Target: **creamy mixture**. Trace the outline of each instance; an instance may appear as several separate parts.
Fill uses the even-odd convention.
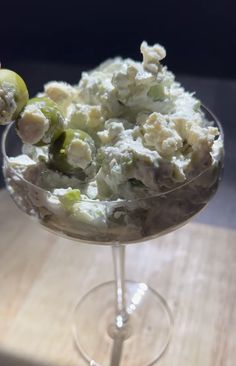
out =
[[[108,60],[90,72],[84,72],[78,84],[73,86],[63,82],[52,81],[46,84],[43,92],[37,96],[50,99],[57,107],[57,114],[52,123],[49,116],[36,105],[26,105],[17,124],[18,134],[24,143],[23,154],[10,160],[10,166],[28,181],[48,191],[47,196],[37,202],[38,207],[43,207],[46,215],[49,211],[55,215],[89,224],[106,226],[110,214],[99,202],[106,201],[118,202],[154,196],[189,182],[200,173],[210,168],[217,168],[223,153],[223,143],[218,128],[206,119],[202,111],[200,102],[193,94],[186,91],[175,79],[173,73],[160,63],[166,56],[166,50],[160,45],[149,46],[145,41],[141,44],[142,62],[136,62],[130,59],[117,58]],[[123,211],[116,217],[125,215]],[[39,213],[43,217],[44,211]],[[92,206],[87,201],[92,201]]]

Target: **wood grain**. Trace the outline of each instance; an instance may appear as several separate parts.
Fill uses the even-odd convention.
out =
[[[82,366],[86,365],[74,349],[71,333],[71,313],[78,299],[93,286],[109,280],[113,277],[110,248],[106,247],[81,244],[60,238],[45,231],[20,212],[11,201],[6,192],[2,191],[0,195],[0,227],[1,231],[0,242],[0,365],[6,366],[25,365]],[[175,317],[174,333],[170,346],[164,357],[157,364],[162,366],[235,366],[236,362],[236,231],[193,223],[173,233],[144,244],[132,245],[127,248],[127,278],[144,281],[162,293],[167,299]]]

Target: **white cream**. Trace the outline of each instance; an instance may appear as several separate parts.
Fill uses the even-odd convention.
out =
[[[136,62],[130,59],[117,58],[108,60],[92,71],[83,73],[78,85],[74,86],[61,82],[50,82],[45,85],[45,94],[57,103],[64,112],[67,128],[84,131],[93,138],[94,145],[76,137],[66,149],[67,162],[73,167],[83,169],[86,177],[83,184],[76,177],[51,170],[37,162],[38,170],[30,170],[39,175],[40,184],[50,189],[61,187],[79,188],[84,196],[94,200],[129,198],[141,197],[164,191],[176,186],[176,183],[186,182],[196,174],[219,161],[222,155],[223,143],[218,137],[219,131],[208,123],[200,109],[200,102],[190,93],[186,92],[168,69],[159,62],[166,56],[165,49],[159,45],[150,46],[145,42],[141,43],[142,62]],[[48,127],[47,119],[33,110],[28,114],[27,107],[24,115],[25,125],[19,123],[19,132],[24,142],[36,142],[40,140]],[[46,160],[47,151],[32,152],[28,149],[30,157],[38,161]],[[30,131],[26,126],[31,117],[36,121],[33,125],[35,130]]]

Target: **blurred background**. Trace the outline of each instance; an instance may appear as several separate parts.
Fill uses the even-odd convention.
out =
[[[0,60],[3,67],[13,69],[22,75],[28,85],[31,96],[42,89],[46,81],[55,79],[75,83],[79,80],[81,71],[92,68],[107,58],[119,55],[141,60],[139,48],[141,41],[145,40],[151,44],[158,42],[167,48],[167,56],[165,62],[187,89],[196,92],[197,96],[214,111],[223,124],[226,137],[226,154],[225,179],[221,189],[223,194],[213,202],[213,221],[226,220],[229,226],[235,226],[236,207],[232,203],[231,195],[235,197],[236,159],[235,137],[236,61],[236,35],[235,6],[233,0],[170,0],[160,1],[156,0],[142,1],[81,1],[77,0],[57,1],[40,0],[39,2],[22,0],[18,1],[1,2],[0,41]],[[215,211],[223,211],[221,197],[224,198],[224,210],[227,218],[216,219]],[[0,181],[3,186],[2,175]]]
[[[6,1],[1,3],[1,40],[0,53],[2,65],[6,66],[16,61],[46,61],[70,64],[85,67],[92,67],[106,58],[117,55],[139,59],[140,57],[139,48],[140,42],[144,39],[151,43],[159,42],[165,46],[168,52],[166,62],[174,72],[218,77],[236,77],[236,71],[234,54],[236,29],[235,14],[233,7],[234,0],[182,0],[178,1],[168,0],[163,1],[151,0],[146,2],[120,0],[116,1],[106,0],[94,1],[66,0],[68,1],[42,0],[38,2],[21,0],[23,1]]]

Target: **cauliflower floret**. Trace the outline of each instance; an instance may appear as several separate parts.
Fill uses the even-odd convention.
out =
[[[215,139],[215,137],[219,135],[219,131],[218,128],[210,126],[201,126],[202,122],[200,119],[197,124],[195,121],[184,119],[186,118],[173,118],[174,127],[182,138],[184,140],[195,150],[200,150],[205,146],[208,151],[211,147]]]
[[[121,120],[117,119],[108,119],[105,124],[105,128],[103,131],[99,131],[97,134],[100,140],[103,144],[107,144],[110,143],[116,139],[124,130],[124,125],[126,121]]]
[[[97,181],[99,195],[104,196],[114,195],[119,196],[120,189],[123,184],[127,184],[130,180],[134,179],[150,189],[155,189],[157,176],[156,175],[159,165],[160,155],[155,151],[150,150],[143,145],[141,138],[134,139],[133,137],[132,130],[125,130],[121,132],[116,140],[111,142],[111,145],[107,145],[100,148],[99,153],[101,160],[101,167],[96,177]]]
[[[52,81],[45,84],[44,89],[45,94],[56,103],[61,107],[62,111],[64,111],[65,112],[67,108],[71,103],[73,101],[78,97],[76,89],[69,84],[65,82],[62,82]]]
[[[23,112],[22,111],[21,117],[18,122],[18,133],[23,142],[27,144],[27,143],[32,144],[38,143],[44,136],[45,134],[48,130],[50,126],[49,120],[45,116],[40,109],[33,105],[28,105]]]
[[[150,84],[152,84],[156,81],[153,75],[143,70],[140,64],[136,63],[132,61],[128,61],[123,64],[121,69],[113,74],[112,83],[117,90],[117,94],[118,98],[122,103],[127,104],[129,100],[132,96],[136,96],[140,95],[143,97],[145,97],[150,87]]]
[[[203,122],[202,121],[203,117],[200,110],[200,106],[201,104],[198,99],[195,98],[192,93],[189,93],[184,90],[177,82],[173,83],[170,89],[171,97],[176,99],[175,100],[175,110],[173,114],[174,119],[175,118],[183,118],[189,120],[190,120],[194,123],[198,124]]]
[[[156,44],[153,46],[149,46],[146,41],[143,41],[140,48],[141,52],[143,56],[143,62],[142,64],[144,69],[150,72],[150,73],[157,74],[160,68],[160,61],[166,57],[166,53],[165,48],[158,44]]]
[[[95,133],[95,132],[103,127],[104,123],[104,117],[102,113],[102,109],[101,106],[94,106],[78,104],[71,104],[68,109],[67,112],[66,123],[68,128],[78,129],[83,130],[91,134]]]
[[[147,110],[151,112],[157,111],[164,114],[173,112],[174,106],[174,98],[170,98],[170,83],[174,81],[172,74],[168,72],[166,68],[163,68],[157,76],[145,70],[140,63],[129,60],[124,60],[122,67],[119,70],[114,72],[111,81],[116,90],[118,100],[123,105],[122,116],[130,120],[134,120],[139,112]]]
[[[136,119],[136,115],[143,110],[156,111],[163,113],[168,113],[172,111],[174,105],[169,96],[169,87],[165,85],[165,73],[158,79],[152,74],[144,70],[141,64],[132,61],[126,60],[121,69],[113,74],[112,79],[112,83],[116,89],[117,97],[123,108],[122,116],[131,121]]]
[[[88,143],[83,141],[80,139],[74,139],[71,143],[68,148],[67,155],[68,153],[68,162],[74,167],[78,167],[84,169],[88,167],[92,160],[92,152],[90,147]]]
[[[173,127],[167,120],[164,116],[159,113],[154,112],[149,116],[145,122],[142,127],[144,134],[144,142],[146,146],[156,149],[160,154],[164,156],[173,154],[183,146],[182,138]]]
[[[78,90],[79,96],[83,101],[83,103],[91,105],[100,105],[103,111],[105,118],[109,118],[117,116],[121,114],[122,108],[117,98],[116,88],[112,85],[111,80],[111,75],[112,74],[95,70],[89,73],[83,73],[80,81],[78,86]]]
[[[174,80],[174,76],[165,68],[160,67],[159,61],[165,56],[165,50],[160,45],[148,46],[146,42],[143,42],[141,48],[143,55],[143,64],[129,59],[116,58],[105,62],[96,69],[90,72],[83,73],[78,86],[78,94],[84,104],[95,106],[100,105],[105,119],[117,117],[123,117],[131,122],[135,120],[137,114],[145,109],[151,112],[157,111],[164,114],[173,112],[174,102],[170,97],[169,89]]]
[[[203,128],[199,126],[195,125],[192,125],[186,136],[188,143],[192,146],[193,150],[195,150],[201,148],[203,144],[204,145],[206,144],[208,149],[211,148],[215,138],[219,133],[218,129],[214,127],[209,127]]]

